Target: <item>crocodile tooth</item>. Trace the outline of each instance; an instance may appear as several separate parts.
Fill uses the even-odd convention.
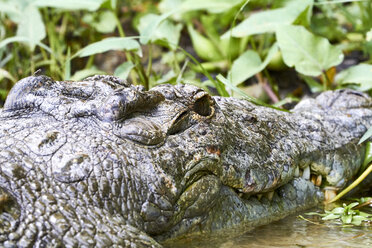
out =
[[[322,182],[322,176],[320,175],[318,175],[316,179],[315,185],[318,186],[320,186]]]
[[[304,169],[302,174],[302,178],[303,178],[307,180],[311,179],[310,178],[310,167],[308,166],[305,168]]]
[[[297,177],[299,177],[300,173],[299,167],[297,166],[295,170],[294,176]]]
[[[315,186],[317,177],[315,174],[311,174],[310,179],[310,180]]]
[[[274,195],[274,191],[270,191],[270,192],[265,193],[265,197],[271,201]]]
[[[337,193],[335,189],[326,189],[324,193],[325,193],[325,201],[327,202],[333,199],[337,194]]]
[[[262,198],[263,194],[257,194],[258,201],[259,200]]]

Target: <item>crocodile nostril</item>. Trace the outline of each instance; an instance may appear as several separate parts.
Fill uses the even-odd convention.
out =
[[[193,108],[194,111],[200,115],[205,116],[209,116],[211,112],[210,96],[209,95],[205,95],[195,101]]]

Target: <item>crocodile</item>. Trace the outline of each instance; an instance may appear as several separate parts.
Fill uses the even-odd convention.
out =
[[[190,85],[159,85],[148,90],[112,76],[93,76],[81,81],[55,81],[48,76],[35,75],[21,80],[12,88],[0,113],[0,246],[9,247],[159,247],[178,237],[195,237],[201,234],[217,234],[229,230],[245,230],[277,220],[297,211],[309,208],[321,203],[328,194],[346,186],[360,170],[366,148],[364,144],[357,144],[360,138],[372,124],[372,100],[366,94],[346,89],[325,92],[316,97],[302,100],[289,112],[256,105],[246,100],[213,96],[198,87]]]

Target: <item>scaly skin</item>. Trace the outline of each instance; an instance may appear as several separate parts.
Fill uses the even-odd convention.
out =
[[[10,93],[0,113],[0,244],[6,247],[95,247],[159,247],[161,242],[182,236],[214,232],[234,228],[246,228],[264,224],[282,218],[291,213],[314,206],[324,199],[321,187],[328,186],[342,188],[352,179],[361,165],[365,149],[364,145],[357,145],[358,140],[372,124],[372,101],[366,95],[349,90],[323,93],[315,99],[303,100],[289,113],[254,105],[244,100],[209,96],[205,91],[189,85],[161,85],[147,91],[110,76],[95,76],[80,82],[56,82],[45,76],[27,77],[17,83]],[[315,186],[309,179],[319,175],[324,179]]]

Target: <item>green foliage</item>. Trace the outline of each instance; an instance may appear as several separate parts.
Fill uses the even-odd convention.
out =
[[[372,127],[370,127],[367,131],[362,137],[359,142],[359,144],[363,143],[365,141],[371,137],[372,137]]]
[[[346,85],[360,91],[367,91],[372,89],[372,65],[363,63],[358,65],[349,68],[341,72],[337,75],[336,81],[341,85]]]
[[[104,1],[105,0],[78,0],[80,1],[72,0],[36,0],[34,1],[33,2],[34,6],[41,7],[49,7],[62,9],[67,10],[81,10],[96,11],[101,5]]]
[[[99,32],[102,33],[113,33],[116,27],[116,18],[114,13],[110,11],[105,11],[103,12],[102,12],[97,15],[93,13],[88,13],[83,16],[82,20],[86,23],[88,23]]]
[[[45,27],[40,14],[36,7],[35,7],[31,5],[24,10],[19,26],[16,36],[21,37],[25,37],[28,41],[31,50],[32,52],[35,48],[36,44],[42,40],[46,37]]]
[[[253,14],[246,19],[241,23],[235,27],[230,31],[226,32],[222,37],[227,38],[231,35],[234,37],[243,37],[255,34],[261,34],[269,32],[274,32],[280,27],[284,25],[288,25],[293,23],[299,16],[302,12],[306,10],[313,4],[312,0],[301,1],[301,5],[294,1],[290,3],[285,7],[269,10],[264,11]]]
[[[128,78],[130,71],[134,68],[134,64],[132,62],[128,61],[123,63],[115,69],[114,76],[116,76],[122,79],[126,80]]]
[[[233,85],[238,85],[242,83],[249,78],[261,71],[266,67],[278,50],[278,45],[275,43],[270,49],[264,61],[262,61],[258,53],[252,50],[249,50],[245,52],[234,61],[233,63],[228,77]]]
[[[84,57],[88,56],[105,52],[111,50],[122,50],[133,51],[131,50],[137,51],[140,56],[142,53],[142,51],[139,43],[134,39],[130,37],[126,38],[112,37],[111,38],[107,38],[97,42],[91,44],[85,47],[76,53],[73,57],[79,56],[80,57]]]
[[[190,35],[191,40],[196,53],[200,58],[209,61],[217,61],[222,59],[220,54],[216,47],[214,45],[212,41],[200,34],[193,28],[191,24],[189,24],[188,26],[187,24],[188,31]]]
[[[338,48],[331,45],[327,39],[314,35],[301,26],[294,26],[288,25],[286,26],[282,26],[276,30],[276,35],[279,46],[282,52],[284,61],[289,67],[295,67],[296,71],[305,75],[312,76],[318,76],[328,69],[341,63],[343,59],[342,51]]]
[[[103,75],[107,74],[105,72],[98,69],[94,66],[91,67],[86,69],[85,69],[77,71],[74,74],[70,79],[71,80],[81,80],[90,76],[97,75]]]
[[[364,171],[367,167],[372,161],[372,142],[367,142],[366,147],[365,157],[364,160],[363,165],[361,169],[361,171]],[[372,128],[370,128],[369,132],[372,134]],[[368,131],[366,134],[368,135]]]
[[[142,85],[148,88],[159,83],[182,83],[186,81],[208,90],[214,87],[219,95],[228,96],[246,97],[242,90],[247,88],[247,82],[256,81],[277,99],[279,106],[291,99],[298,99],[289,95],[278,99],[279,79],[272,76],[271,70],[286,70],[292,66],[300,78],[308,85],[312,92],[318,92],[339,87],[349,87],[372,93],[370,55],[372,55],[372,3],[355,1],[326,1],[306,0],[299,3],[295,0],[266,1],[232,0],[163,0],[159,2],[148,0],[139,0],[122,3],[116,0],[0,0],[0,65],[2,69],[3,81],[0,86],[3,92],[7,92],[14,82],[40,68],[47,74],[58,80],[69,79],[78,79],[97,73],[109,73]],[[343,61],[343,55],[355,50],[363,51],[368,59],[362,64],[356,64],[349,68],[334,75],[330,72]],[[114,59],[116,54],[120,55],[120,59],[107,70],[105,61]],[[214,79],[217,74],[221,74],[219,80]],[[343,27],[348,27],[347,33]],[[1,94],[2,99],[7,94]]]
[[[182,24],[175,24],[168,20],[164,20],[152,34],[149,40],[149,42],[158,44],[163,46],[168,47],[172,50],[176,49],[178,45],[182,28]],[[150,14],[141,17],[138,27],[137,27],[141,36],[141,37],[145,37],[146,33],[145,32],[150,25],[158,20],[159,16],[160,15]]]
[[[347,204],[343,203],[342,207],[337,207],[330,211],[325,210],[325,213],[317,213],[315,212],[307,213],[307,215],[318,215],[322,217],[322,220],[335,220],[340,221],[344,224],[348,224],[360,226],[363,222],[372,221],[372,214],[353,209],[353,208],[357,207],[360,203],[358,202],[354,202],[347,205]]]

